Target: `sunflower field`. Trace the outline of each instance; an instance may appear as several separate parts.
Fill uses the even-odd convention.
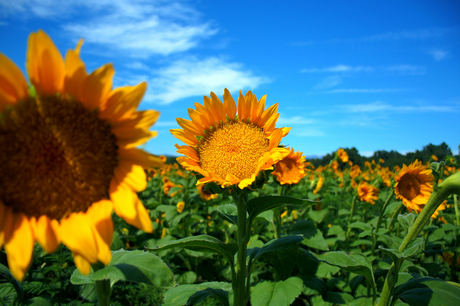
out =
[[[427,160],[413,160],[407,164],[388,167],[382,159],[361,163],[350,157],[348,149],[339,148],[326,164],[315,165],[306,160],[303,153],[283,145],[282,140],[290,131],[290,127],[277,127],[277,104],[265,108],[266,95],[258,99],[252,92],[240,93],[235,100],[226,88],[221,99],[214,92],[189,109],[190,119],[177,118],[178,128],[170,131],[181,143],[176,145],[178,158],[151,155],[138,147],[157,134],[149,129],[158,120],[158,112],[136,110],[146,89],[146,83],[112,89],[113,66],[106,65],[89,74],[79,56],[82,41],[63,58],[46,32],[39,31],[30,35],[27,57],[28,84],[19,68],[0,52],[0,305],[221,305],[226,306],[357,305],[460,305],[460,216],[458,198],[460,194],[460,162],[458,156],[431,157]]]

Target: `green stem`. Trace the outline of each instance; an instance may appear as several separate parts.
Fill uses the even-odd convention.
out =
[[[98,304],[100,306],[109,306],[111,293],[110,279],[104,279],[102,280],[97,280],[96,283],[96,289]],[[95,272],[105,267],[101,262],[96,262],[98,263],[92,264],[92,267],[94,271]]]
[[[456,225],[460,225],[460,217],[459,213],[458,202],[457,196],[455,193],[453,197],[454,201],[454,205],[456,217]]]
[[[345,243],[345,250],[348,251],[349,238],[351,230],[350,226],[349,226],[352,222],[353,215],[356,201],[357,197],[358,196],[354,195],[352,202],[351,208],[350,215],[348,223],[346,236]]]
[[[375,232],[373,235],[373,244],[371,252],[372,257],[373,256],[375,251],[377,240],[377,234],[379,230],[383,217],[385,211],[392,197],[393,197],[394,191],[395,190],[391,189],[390,193],[387,199],[381,209],[380,212],[376,227]]]
[[[233,278],[232,285],[234,293],[234,306],[245,306],[246,300],[250,298],[246,296],[246,283],[245,283],[247,272],[247,265],[246,261],[247,253],[247,243],[250,235],[247,234],[246,223],[247,225],[246,208],[246,204],[247,195],[237,195],[233,197],[237,205],[238,217],[237,240],[238,248],[237,259],[236,276],[236,280]],[[236,192],[236,190],[232,190]]]
[[[460,171],[446,178],[443,182],[442,181],[432,193],[424,208],[410,229],[407,235],[398,250],[402,252],[409,242],[416,238],[431,218],[431,216],[445,199],[452,194],[460,194]],[[379,302],[378,306],[387,306],[389,302],[392,290],[397,281],[400,265],[398,262],[392,264],[386,278]]]
[[[390,221],[388,227],[389,233],[393,230],[394,224],[395,220],[396,222],[397,217],[401,212],[405,206],[403,206],[405,205],[401,202],[399,206],[395,209],[390,219]]]
[[[280,238],[281,224],[281,206],[279,206],[273,209],[274,215],[274,225],[275,229],[274,231],[274,235],[276,239]],[[278,188],[278,196],[282,196],[284,193],[284,187],[281,185],[279,185]]]

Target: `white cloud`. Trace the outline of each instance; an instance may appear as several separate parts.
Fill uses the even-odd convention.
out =
[[[201,22],[199,12],[181,2],[130,0],[115,0],[85,1],[69,0],[65,1],[49,0],[16,0],[1,2],[0,7],[4,8],[4,14],[13,14],[24,17],[31,15],[41,18],[54,19],[65,19],[67,23],[62,26],[67,33],[76,40],[84,36],[86,44],[95,44],[105,49],[108,47],[112,50],[122,50],[126,55],[134,57],[147,57],[154,54],[167,55],[188,50],[195,47],[200,41],[216,34],[219,30],[208,22]]]
[[[331,76],[324,79],[318,84],[313,88],[318,89],[325,89],[333,87],[338,85],[342,83],[342,78],[339,76]]]
[[[390,66],[379,66],[375,67],[363,66],[352,66],[340,64],[335,66],[320,68],[309,68],[303,69],[299,72],[306,73],[335,73],[358,72],[381,72],[401,74],[425,74],[426,67],[407,64],[394,65]]]
[[[312,119],[307,119],[301,116],[296,116],[288,118],[281,115],[279,119],[277,121],[277,126],[285,126],[304,125],[308,125],[316,123],[316,120]]]
[[[237,97],[239,90],[254,89],[261,84],[269,82],[268,78],[256,76],[250,71],[244,68],[242,64],[238,63],[231,63],[219,58],[213,57],[200,60],[194,57],[189,57],[174,62],[169,66],[158,71],[155,77],[149,81],[149,89],[144,101],[149,102],[156,102],[162,104],[168,104],[180,99],[195,96],[209,95],[211,91],[215,92],[217,96],[222,96],[225,87],[229,90],[235,98]]]
[[[362,113],[385,112],[390,112],[388,111],[397,112],[459,112],[450,106],[433,106],[429,105],[409,106],[396,106],[384,103],[384,102],[377,101],[372,103],[364,104],[354,104],[340,105],[339,107],[343,109],[345,112],[354,113]]]
[[[294,134],[297,136],[306,137],[322,137],[326,136],[326,133],[316,128],[306,128],[308,129],[303,129],[302,131],[298,131]]]
[[[327,93],[390,93],[397,92],[406,91],[406,89],[400,89],[394,88],[396,89],[388,88],[371,88],[367,89],[361,88],[343,88],[341,89],[335,89],[327,91]]]
[[[450,52],[445,50],[439,49],[432,49],[427,52],[431,55],[432,55],[435,60],[438,61],[445,59],[448,56]]]

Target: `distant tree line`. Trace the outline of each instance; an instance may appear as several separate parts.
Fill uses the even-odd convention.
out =
[[[395,165],[401,166],[404,164],[408,165],[417,159],[424,163],[430,160],[433,155],[437,157],[439,161],[445,160],[446,156],[453,156],[452,151],[447,144],[444,142],[439,145],[435,145],[431,144],[424,146],[422,150],[417,150],[414,152],[410,152],[404,155],[392,150],[388,152],[384,150],[377,151],[370,157],[361,156],[356,148],[352,147],[351,149],[345,148],[350,160],[355,164],[363,166],[365,161],[371,162],[373,159],[377,164],[381,158],[384,162],[383,166],[388,167],[392,170]],[[321,158],[317,158],[305,159],[310,162],[316,167],[323,165],[327,165],[335,156],[335,152],[326,155]]]

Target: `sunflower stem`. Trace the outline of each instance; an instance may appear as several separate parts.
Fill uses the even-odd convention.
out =
[[[447,197],[452,194],[460,194],[460,172],[457,172],[449,177],[439,184],[437,190],[433,190],[431,195],[422,211],[410,229],[407,235],[398,250],[402,252],[409,242],[416,238],[431,218],[431,216]],[[378,306],[387,306],[389,302],[392,291],[397,281],[399,270],[401,264],[399,262],[392,264],[386,278],[379,302]]]
[[[111,288],[110,283],[110,279],[104,279],[102,280],[97,280],[96,283],[96,289],[98,304],[100,306],[109,306],[110,304]],[[98,262],[94,264],[92,264],[92,267],[94,271],[95,272],[105,267],[104,263]]]
[[[357,197],[355,194],[352,201],[350,215],[347,227],[347,230],[345,242],[345,250],[348,251],[349,240],[351,229],[350,227],[349,227],[352,222],[353,214]]]
[[[246,209],[246,205],[247,195],[237,195],[233,197],[237,206],[238,216],[237,227],[237,237],[238,251],[237,256],[236,279],[232,279],[232,285],[234,293],[234,306],[244,306],[246,302],[249,298],[249,293],[246,298],[246,283],[247,265],[246,261],[247,253],[247,244],[250,236],[247,232],[246,226],[247,224]]]
[[[372,257],[374,255],[377,242],[377,234],[379,230],[379,228],[383,218],[383,215],[392,197],[393,197],[394,191],[395,190],[391,189],[390,193],[387,199],[381,209],[380,212],[376,227],[375,231],[373,234],[373,244],[371,252]]]
[[[394,211],[390,219],[389,226],[388,224],[388,229],[389,233],[393,230],[394,224],[395,220],[396,222],[397,217],[403,209],[405,207],[403,203],[400,203],[400,204]]]

